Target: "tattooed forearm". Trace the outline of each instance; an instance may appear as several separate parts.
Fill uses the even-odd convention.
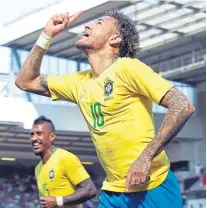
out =
[[[91,180],[92,179],[86,179],[86,180],[80,183],[76,188],[76,192],[70,195],[66,196],[63,197],[64,203],[64,205],[73,205],[80,204],[96,196],[96,189]]]
[[[35,45],[32,49],[30,53],[26,59],[18,76],[16,82],[17,82],[21,85],[25,83],[27,83],[33,80],[39,76],[40,76],[40,68],[43,57],[45,53],[45,50]]]
[[[147,155],[152,159],[162,151],[164,150],[164,149],[180,131],[183,127],[187,121],[193,114],[195,110],[194,106],[193,106],[185,95],[177,89],[173,88],[165,95],[160,104],[164,107],[168,108],[168,112],[167,112],[163,122],[157,134],[153,140],[152,141],[146,148],[142,154]]]
[[[24,63],[29,65],[29,67],[27,67],[33,71],[33,72],[37,73],[37,76],[39,76],[40,72],[40,68],[43,57],[46,51],[38,46],[36,44],[31,51],[31,53],[29,57],[28,55],[28,60]],[[25,68],[27,68],[26,66]]]

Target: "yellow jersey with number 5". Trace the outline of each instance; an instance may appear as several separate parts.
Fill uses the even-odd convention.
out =
[[[82,165],[79,159],[73,154],[67,151],[60,148],[57,148],[56,150],[45,164],[42,164],[42,161],[36,166],[35,171],[35,175],[37,182],[40,197],[41,196],[54,196],[54,197],[70,195],[74,193],[75,191],[75,186],[90,177]],[[82,208],[82,207],[81,203],[80,205],[69,205],[63,207],[72,208]]]
[[[47,80],[49,89],[53,100],[64,100],[76,103],[78,104],[88,125],[91,135],[94,144],[101,164],[105,171],[107,176],[102,186],[102,190],[118,192],[125,192],[125,175],[131,165],[139,156],[155,135],[152,107],[152,102],[159,103],[165,94],[174,86],[169,82],[156,73],[149,67],[137,59],[125,58],[119,58],[104,70],[98,78],[93,78],[91,70],[69,74],[64,76],[59,76],[49,75]],[[130,187],[129,191],[132,192],[147,190],[157,187],[166,179],[170,164],[165,152],[163,151],[153,160],[150,172],[150,181],[143,185]]]

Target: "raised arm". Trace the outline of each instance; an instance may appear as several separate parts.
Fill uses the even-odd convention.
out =
[[[50,196],[46,197],[41,197],[40,200],[40,204],[43,206],[41,207],[53,208],[59,206],[71,205],[75,205],[80,204],[96,196],[96,189],[93,183],[90,178],[81,182],[75,187],[76,191],[72,194],[67,196],[61,197],[54,197]]]
[[[83,12],[79,12],[69,19],[69,13],[67,13],[56,15],[50,18],[48,22],[34,47],[32,49],[26,60],[23,65],[21,70],[18,76],[17,77],[15,84],[22,90],[41,95],[45,96],[50,97],[50,94],[47,83],[47,75],[41,75],[40,70],[41,65],[42,61],[44,55],[51,43],[53,38],[66,28],[69,24],[76,20],[81,14]]]

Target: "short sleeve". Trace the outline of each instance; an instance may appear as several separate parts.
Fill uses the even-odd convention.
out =
[[[83,72],[77,72],[62,76],[48,75],[47,79],[49,91],[50,91],[51,97],[53,101],[59,100],[63,100],[72,102],[77,103],[78,97],[78,90],[81,82],[87,74],[87,71]]]
[[[85,180],[91,177],[89,175],[81,163],[77,156],[76,156],[71,153],[67,153],[67,155],[65,155],[63,159],[64,171],[66,175],[67,178],[71,181],[73,185],[76,185]]]
[[[137,59],[125,58],[124,59],[122,63],[122,69],[119,75],[123,82],[126,87],[133,92],[144,96],[158,104],[159,104],[164,95],[173,87],[173,84],[160,76],[160,75],[155,72],[148,66],[142,62]]]

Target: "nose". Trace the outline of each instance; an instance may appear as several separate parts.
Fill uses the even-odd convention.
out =
[[[84,25],[85,31],[87,29],[91,30],[92,26],[92,24],[88,24],[90,23]]]

